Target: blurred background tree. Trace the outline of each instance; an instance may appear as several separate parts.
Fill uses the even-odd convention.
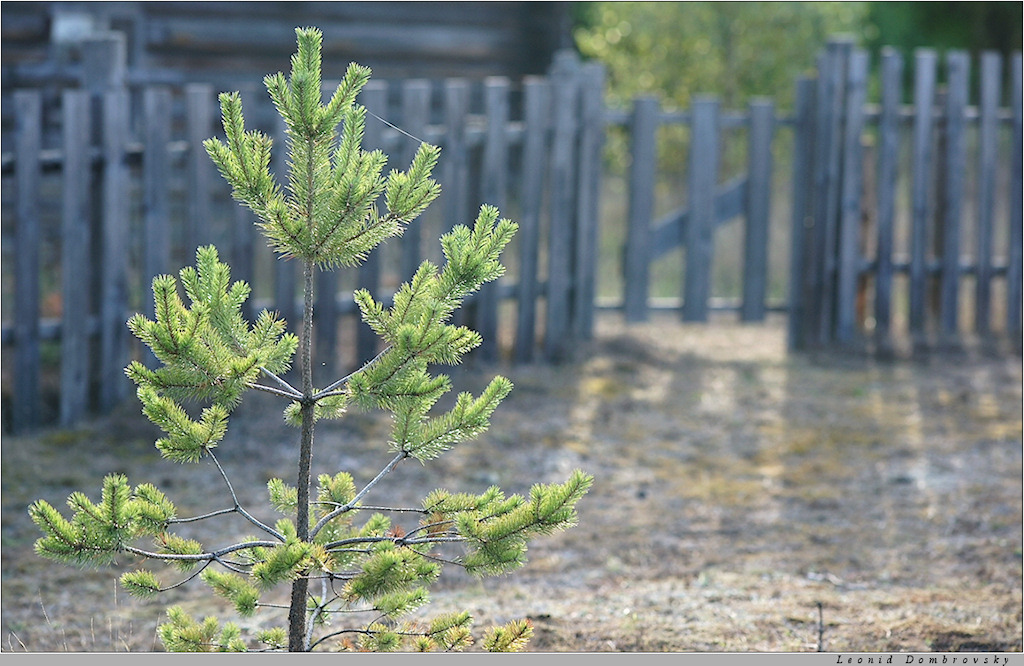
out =
[[[868,19],[868,2],[586,2],[576,4],[574,38],[583,56],[603,61],[608,69],[608,94],[612,103],[624,103],[640,93],[658,93],[667,107],[687,108],[692,95],[711,91],[721,96],[723,106],[731,109],[745,104],[751,96],[770,95],[783,107],[792,99],[794,78],[813,67],[816,53],[831,35],[842,32],[858,33]]]
[[[895,46],[908,55],[915,47],[931,47],[939,50],[966,49],[975,56],[982,50],[997,50],[1005,56],[1022,48],[1022,9],[1024,2],[904,2],[869,2],[864,45],[873,52],[887,45]]]
[[[709,92],[719,95],[725,108],[740,108],[753,96],[771,96],[780,108],[790,107],[796,77],[812,70],[817,52],[831,36],[842,32],[853,36],[861,46],[875,54],[883,46],[894,46],[907,54],[920,45],[938,49],[997,50],[1006,54],[1021,49],[1022,2],[579,2],[573,4],[574,38],[583,56],[599,60],[608,66],[608,92],[611,102],[624,104],[639,93],[658,93],[666,107],[686,108],[693,94]]]

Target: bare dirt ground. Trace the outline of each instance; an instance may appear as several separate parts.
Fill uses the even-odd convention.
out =
[[[1020,357],[965,354],[885,363],[851,355],[787,356],[782,319],[765,326],[676,324],[674,318],[626,328],[612,314],[600,318],[596,339],[573,364],[460,370],[453,376],[458,389],[479,390],[496,370],[511,376],[517,387],[494,416],[490,432],[425,466],[411,463],[396,470],[389,500],[414,502],[435,487],[478,492],[495,483],[510,493],[527,491],[531,483],[559,481],[576,466],[597,477],[591,493],[580,503],[580,526],[532,544],[528,566],[505,578],[476,580],[448,570],[435,588],[426,614],[462,608],[473,612],[479,629],[520,616],[533,619],[535,651],[814,651],[820,638],[826,651],[1022,651],[1022,371]],[[224,499],[224,488],[212,467],[183,467],[160,459],[152,445],[156,432],[129,404],[121,412],[70,431],[48,430],[29,437],[4,436],[2,451],[2,648],[6,651],[108,651],[160,649],[154,633],[166,606],[179,603],[195,614],[233,619],[229,608],[207,598],[202,583],[179,589],[151,602],[137,602],[115,588],[120,569],[85,571],[48,564],[31,552],[36,533],[24,509],[36,497],[61,506],[72,489],[96,496],[104,473],[123,471],[132,483],[157,482],[184,512],[208,510]],[[246,399],[219,454],[244,501],[261,507],[268,477],[291,477],[295,432],[283,425],[273,402]],[[314,472],[346,470],[365,483],[386,463],[387,420],[358,414],[320,428]]]

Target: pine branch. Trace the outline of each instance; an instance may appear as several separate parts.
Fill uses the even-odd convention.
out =
[[[397,455],[379,472],[375,478],[365,485],[353,499],[347,504],[332,511],[319,520],[316,524],[310,531],[309,538],[314,538],[323,528],[327,524],[335,518],[355,508],[358,503],[361,499],[402,461],[410,455],[403,452]]]

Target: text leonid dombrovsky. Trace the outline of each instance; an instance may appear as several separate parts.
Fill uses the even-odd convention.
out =
[[[927,656],[915,655],[848,655],[838,654],[836,664],[898,664],[945,665],[949,666],[982,664],[1005,665],[1010,659],[1006,656],[992,655],[964,656],[960,655],[931,655]]]

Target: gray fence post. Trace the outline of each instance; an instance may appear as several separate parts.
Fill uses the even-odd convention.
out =
[[[214,116],[213,87],[207,84],[191,84],[185,87],[186,107],[187,140],[189,149],[187,166],[188,200],[188,216],[185,222],[184,237],[185,261],[190,263],[195,260],[197,247],[211,243],[212,208],[210,198],[214,173],[213,164],[203,147],[203,142],[211,136],[211,121]]]
[[[1022,143],[1024,139],[1022,132],[1022,107],[1024,100],[1022,93],[1022,80],[1024,76],[1021,53],[1015,53],[1011,61],[1011,92],[1009,101],[1012,117],[1010,169],[1009,182],[1009,254],[1006,278],[1007,282],[1006,296],[1007,300],[1006,332],[1017,353],[1021,353],[1022,339],[1022,226],[1024,226],[1024,213],[1022,213],[1022,189],[1024,181],[1024,168],[1022,154]]]
[[[945,110],[945,133],[944,180],[941,184],[942,190],[943,219],[937,220],[942,226],[941,269],[939,291],[939,332],[944,344],[951,344],[957,339],[960,266],[961,225],[966,167],[966,112],[968,97],[969,54],[964,51],[947,53],[947,94]]]
[[[127,280],[130,175],[125,163],[126,133],[130,117],[130,98],[126,89],[107,91],[103,97],[103,116],[102,120],[103,152],[102,236],[100,333],[101,337],[100,406],[103,411],[108,411],[127,395],[129,384],[123,370],[128,360],[128,343],[126,322],[128,305]]]
[[[866,96],[868,58],[865,52],[856,50],[851,53],[848,64],[843,154],[839,227],[837,231],[838,242],[837,261],[835,329],[836,341],[849,344],[854,338],[856,322],[856,301],[861,257],[859,240],[861,223],[862,180],[863,168],[862,134],[864,125],[864,107]]]
[[[536,339],[536,312],[537,308],[541,203],[547,172],[546,148],[551,106],[550,83],[542,77],[529,77],[524,82],[524,127],[525,135],[523,139],[521,197],[522,205],[518,236],[520,254],[518,307],[514,357],[517,362],[525,363],[532,360]]]
[[[578,339],[585,340],[592,338],[596,292],[596,276],[599,247],[599,207],[602,175],[603,171],[602,152],[604,141],[604,104],[603,95],[605,71],[600,63],[588,63],[581,69],[581,125],[578,162],[579,168],[577,203],[577,224],[578,230],[576,240],[574,305],[572,312],[573,335]]]
[[[715,198],[719,167],[720,139],[720,112],[718,98],[703,96],[695,99],[693,103],[688,192],[690,204],[689,222],[686,229],[685,280],[683,287],[684,298],[682,306],[683,321],[706,321],[708,316],[708,300],[710,296],[712,263],[714,254]]]
[[[998,108],[1001,90],[1002,62],[998,53],[989,51],[981,54],[981,82],[979,112],[978,188],[977,199],[977,234],[975,304],[975,331],[983,337],[991,332],[990,312],[991,306],[992,252],[996,171],[998,155],[997,137],[998,131]]]
[[[544,347],[547,360],[558,361],[566,355],[570,347],[570,316],[573,268],[573,255],[575,218],[575,143],[577,138],[579,65],[576,55],[571,50],[558,53],[551,72],[554,103],[554,123],[551,154],[547,298],[546,325]]]
[[[510,85],[508,79],[503,77],[490,77],[484,81],[484,100],[487,123],[484,145],[481,190],[482,202],[497,207],[500,214],[505,214],[508,151],[507,142],[507,130],[509,111],[509,95]],[[481,287],[476,307],[476,328],[483,339],[479,350],[481,361],[495,361],[499,354],[498,325],[500,292],[498,282],[490,282]]]
[[[39,419],[39,372],[40,358],[39,335],[40,293],[39,276],[39,249],[40,237],[39,220],[40,152],[42,144],[42,101],[39,91],[16,91],[14,97],[16,112],[16,176],[17,196],[16,213],[15,320],[15,339],[16,347],[14,382],[12,393],[12,427],[16,432],[36,425]]]
[[[932,131],[934,123],[934,102],[937,56],[931,49],[918,49],[915,54],[915,66],[913,152],[912,211],[909,287],[909,317],[910,331],[916,345],[923,343],[925,328],[925,299],[927,222],[930,214],[930,185],[932,181],[929,171],[932,165]]]
[[[878,131],[879,145],[877,160],[877,236],[876,244],[874,317],[876,321],[874,340],[879,351],[887,354],[891,345],[890,334],[893,273],[893,249],[896,197],[896,187],[899,152],[899,115],[900,111],[903,63],[902,56],[894,49],[888,48],[883,51],[881,66],[882,105]]]
[[[150,318],[154,317],[154,306],[151,294],[151,284],[153,277],[169,272],[171,240],[168,209],[170,161],[169,157],[171,96],[169,89],[162,87],[150,87],[143,92],[144,137],[143,167],[144,229],[142,242],[143,266],[141,290],[145,312]],[[157,358],[147,348],[146,358],[150,367],[155,367]]]
[[[812,276],[813,257],[810,253],[813,227],[813,205],[812,198],[815,103],[816,81],[806,78],[798,79],[796,88],[792,178],[792,205],[787,345],[789,350],[799,350],[805,347],[807,339],[807,297],[809,293],[808,277]]]
[[[61,252],[62,294],[61,329],[60,420],[61,426],[71,426],[87,412],[89,405],[90,364],[88,320],[93,270],[90,259],[91,233],[90,221],[92,205],[90,143],[92,113],[89,92],[82,90],[69,90],[62,93],[62,146],[64,154],[62,194]]]
[[[752,101],[749,105],[748,164],[748,180],[746,210],[746,228],[744,248],[744,268],[741,321],[763,321],[766,311],[765,303],[768,275],[769,222],[771,214],[772,164],[772,142],[775,122],[773,101],[765,99]]]
[[[624,309],[626,322],[646,321],[648,312],[649,275],[651,256],[651,240],[655,193],[657,148],[656,135],[658,126],[659,100],[654,97],[640,97],[635,100],[631,123],[631,160],[629,180],[628,225],[624,259]]]

